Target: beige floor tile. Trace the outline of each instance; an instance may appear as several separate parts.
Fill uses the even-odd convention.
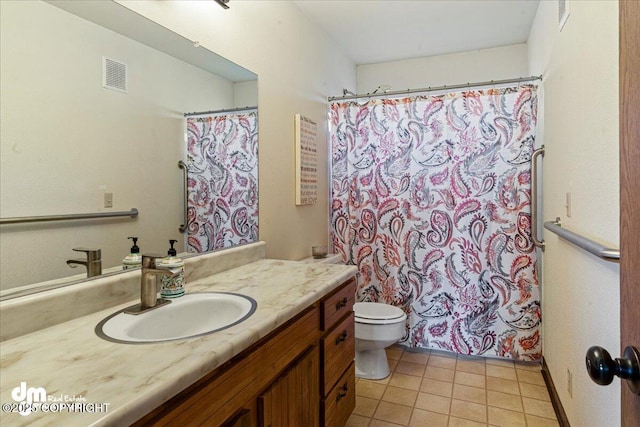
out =
[[[377,383],[370,381],[359,381],[356,385],[356,395],[376,399],[380,399],[383,394],[385,390],[386,385]]]
[[[515,362],[515,365],[516,369],[528,370],[533,371],[539,372],[543,369],[541,363],[537,362]]]
[[[533,384],[523,383],[519,383],[520,393],[522,396],[545,401],[550,401],[549,393],[546,386],[542,386]]]
[[[454,383],[456,384],[460,384],[474,387],[485,388],[486,377],[482,375],[479,375],[460,371],[456,371]]]
[[[381,401],[378,406],[373,418],[384,421],[396,423],[402,425],[407,425],[409,421],[413,408],[407,406],[395,404],[390,402]]]
[[[487,394],[485,389],[483,388],[472,387],[464,385],[459,384],[455,384],[453,388],[453,398],[455,399],[468,401],[476,403],[485,404],[487,403]]]
[[[449,418],[448,415],[440,414],[433,412],[423,410],[415,408],[413,412],[408,426],[415,427],[447,427]]]
[[[453,383],[451,382],[442,381],[428,378],[424,378],[420,387],[420,391],[427,393],[448,397],[452,396]]]
[[[448,415],[450,410],[451,399],[443,396],[434,395],[425,393],[419,393],[414,407],[421,409],[442,414]]]
[[[485,375],[486,371],[485,369],[485,365],[484,361],[465,360],[457,359],[456,370],[466,372],[482,375]]]
[[[387,356],[388,360],[399,360],[404,352],[403,349],[395,347],[389,347],[385,349]]]
[[[526,414],[527,426],[530,427],[559,427],[559,424],[557,420],[544,418],[529,414]]]
[[[402,355],[400,360],[405,362],[416,363],[427,365],[430,355],[427,353],[415,352],[405,351]]]
[[[385,421],[374,419],[373,419],[369,425],[369,427],[392,427],[403,426],[405,425],[393,423]]]
[[[391,374],[385,378],[377,380],[367,379],[362,379],[364,378],[359,379],[359,381],[366,382],[373,382],[373,383],[386,385],[388,384],[391,377]]]
[[[490,406],[514,411],[523,412],[522,400],[520,396],[490,390],[487,394],[487,404]]]
[[[450,369],[441,368],[433,366],[427,366],[425,371],[424,378],[434,379],[442,381],[453,382],[455,371]]]
[[[424,373],[426,366],[422,364],[400,361],[395,368],[395,372],[402,373],[409,375],[417,376],[422,377]]]
[[[416,391],[420,389],[422,379],[419,377],[404,374],[400,373],[393,373],[389,381],[389,385],[392,386],[414,390]]]
[[[352,414],[360,415],[366,417],[371,417],[375,412],[377,405],[378,407],[379,400],[375,399],[368,398],[356,395],[356,404]]]
[[[494,365],[508,367],[514,367],[515,365],[514,361],[506,359],[490,358],[486,358],[485,363],[488,365]]]
[[[526,422],[524,413],[511,411],[505,409],[493,407],[488,407],[488,421],[491,426],[504,427],[526,427]]]
[[[438,355],[433,355],[433,354],[429,357],[428,364],[429,366],[433,366],[441,368],[451,369],[455,369],[456,365],[456,358],[450,357],[445,357]]]
[[[524,407],[524,413],[534,415],[539,417],[548,418],[556,420],[556,415],[551,402],[542,401],[540,400],[523,397],[522,399]]]
[[[546,386],[543,376],[540,372],[536,372],[524,370],[516,369],[518,381],[521,382],[538,385],[542,386]]]
[[[487,406],[485,405],[470,402],[453,399],[451,405],[450,416],[485,423],[487,422]]]
[[[509,360],[485,359],[474,356],[466,356],[437,351],[418,352],[406,351],[401,347],[393,346],[387,349],[390,366],[396,366],[393,374],[382,380],[356,379],[356,406],[345,427],[391,427],[395,426],[430,427],[489,427],[559,427],[544,381],[537,364],[515,363]]]
[[[347,422],[344,427],[365,427],[369,426],[370,420],[370,418],[361,416],[360,415],[352,414],[347,421]]]
[[[392,372],[394,372],[399,363],[399,360],[388,359],[388,361],[389,367]]]
[[[411,390],[392,386],[388,386],[381,400],[393,403],[400,404],[413,407],[415,403],[418,393],[418,391]]]
[[[486,375],[488,376],[501,378],[510,380],[517,381],[516,371],[514,368],[494,365],[486,365]]]
[[[481,423],[469,420],[459,418],[455,417],[450,417],[449,420],[449,427],[485,427],[488,425],[485,423]]]
[[[487,389],[511,394],[520,395],[520,390],[518,384],[518,382],[499,378],[495,377],[487,377],[486,379]]]

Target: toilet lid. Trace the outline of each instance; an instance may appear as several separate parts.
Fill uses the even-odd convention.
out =
[[[360,302],[354,304],[354,310],[356,318],[375,320],[391,320],[406,317],[406,314],[400,308],[387,304],[368,302]]]

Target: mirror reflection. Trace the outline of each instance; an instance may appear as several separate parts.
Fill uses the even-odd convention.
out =
[[[123,259],[129,255],[134,235],[141,253],[167,253],[170,238],[177,240],[177,252],[201,252],[257,240],[257,75],[248,71],[112,1],[26,1],[1,3],[1,93],[0,218],[138,211],[138,215],[87,219],[0,225],[0,283],[4,296],[18,288],[55,279],[64,282],[87,277],[87,266],[68,260],[88,260],[91,251],[100,250],[101,272],[122,271]],[[184,160],[188,166],[188,229],[183,235],[177,228],[185,222],[185,188],[178,160]],[[210,112],[187,117],[189,112]]]

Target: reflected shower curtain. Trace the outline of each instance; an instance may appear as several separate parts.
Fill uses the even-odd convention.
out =
[[[258,145],[257,110],[249,110],[234,114],[220,114],[187,118],[187,176],[188,196],[187,251],[197,253],[257,241],[258,233]]]
[[[408,346],[445,350],[462,354],[501,357],[529,361],[539,360],[541,356],[541,317],[536,254],[530,231],[530,158],[534,148],[537,107],[536,87],[528,85],[515,88],[478,90],[435,96],[421,96],[393,99],[375,99],[365,103],[337,101],[330,106],[331,172],[331,238],[334,249],[346,263],[358,266],[358,300],[384,302],[402,308],[408,315],[407,330],[402,342]]]

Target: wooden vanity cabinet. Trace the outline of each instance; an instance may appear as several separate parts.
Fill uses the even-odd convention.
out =
[[[166,426],[279,427],[340,427],[344,425],[355,405],[353,314],[352,308],[355,295],[355,280],[352,279],[259,341],[136,422],[134,426],[161,425]]]
[[[347,420],[355,407],[355,366],[354,362],[355,352],[354,318],[353,307],[355,300],[355,279],[351,279],[321,301],[321,329],[323,334],[320,340],[321,360],[321,425],[327,427],[344,426]]]

